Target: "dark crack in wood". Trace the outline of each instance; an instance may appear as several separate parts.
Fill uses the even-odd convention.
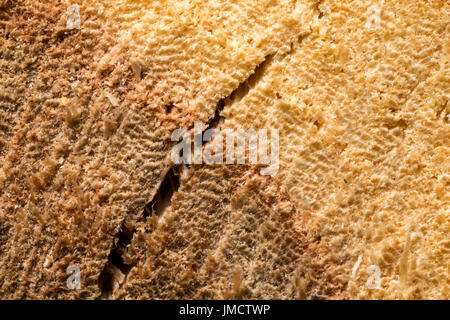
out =
[[[131,242],[136,230],[130,230],[126,228],[125,220],[117,237],[117,241],[110,253],[105,267],[99,277],[98,283],[101,290],[101,295],[100,299],[110,299],[114,292],[115,286],[122,287],[126,281],[127,277],[134,265],[125,264],[123,256]],[[170,207],[173,195],[176,193],[180,186],[180,175],[183,168],[180,164],[170,168],[167,172],[152,200],[144,207],[140,221],[145,221],[149,217],[156,219],[164,214],[165,211]],[[274,55],[268,55],[255,69],[253,73],[244,81],[229,95],[218,102],[215,111],[214,116],[209,120],[203,133],[207,130],[219,127],[222,121],[221,112],[228,103],[236,103],[240,101],[247,95],[251,88],[254,88],[261,79],[267,67],[273,59]],[[170,104],[166,106],[166,113],[170,113],[174,105]]]

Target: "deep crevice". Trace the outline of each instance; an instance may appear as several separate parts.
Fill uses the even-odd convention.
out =
[[[109,254],[107,263],[104,269],[100,275],[98,281],[99,287],[101,290],[101,295],[100,299],[108,299],[112,295],[114,287],[114,283],[118,281],[120,285],[120,278],[123,276],[127,276],[133,265],[125,264],[122,256],[127,247],[131,242],[132,236],[132,232],[122,226],[121,230],[118,236],[118,240],[116,244]]]
[[[124,263],[123,255],[132,240],[135,230],[129,230],[124,223],[117,237],[117,242],[109,254],[107,263],[98,280],[101,295],[100,299],[109,299],[113,294],[115,282],[119,282],[119,287],[123,286],[129,273],[134,266]],[[176,193],[180,186],[180,172],[182,167],[179,165],[173,167],[168,170],[156,193],[153,198],[144,208],[141,220],[146,220],[149,216],[156,217],[163,215],[166,209],[170,207],[173,195]],[[247,95],[251,88],[254,88],[261,79],[267,67],[275,56],[273,54],[265,57],[264,61],[257,66],[252,74],[244,81],[229,95],[218,102],[215,111],[214,116],[209,120],[203,133],[207,130],[219,126],[222,120],[221,113],[227,103],[231,101],[235,103],[240,101]],[[171,113],[174,104],[168,104],[165,108],[166,113]]]
[[[223,98],[218,102],[216,107],[214,116],[209,120],[205,127],[199,140],[202,141],[202,147],[204,148],[211,141],[205,142],[203,140],[204,135],[207,130],[212,129],[217,129],[222,124],[223,120],[221,114],[225,107],[230,104],[234,104],[238,103],[243,100],[250,90],[256,87],[263,77],[266,70],[273,60],[275,54],[272,54],[265,56],[264,60],[258,65],[255,68],[252,74],[244,81],[239,84],[237,88],[232,91],[229,95]],[[194,140],[198,137],[194,136]]]
[[[273,60],[275,54],[271,54],[266,56],[264,60],[255,68],[253,73],[244,81],[227,97],[221,100],[217,109],[219,109],[221,103],[223,104],[220,110],[221,112],[225,106],[225,102],[229,100],[235,103],[241,101],[249,92],[252,88],[256,87],[263,77],[266,70],[269,66]]]
[[[147,204],[144,209],[143,213],[143,217],[146,218],[152,214],[159,216],[163,214],[166,209],[170,206],[173,194],[177,191],[180,185],[180,179],[179,174],[177,171],[178,167],[172,167],[167,173],[159,188],[152,201]]]
[[[127,264],[124,262],[123,255],[127,248],[131,243],[135,230],[129,230],[124,223],[117,237],[118,238],[117,242],[109,254],[107,263],[99,278],[98,282],[102,293],[100,299],[109,299],[113,293],[115,282],[119,282],[119,287],[121,287],[125,281],[134,264]],[[177,191],[180,185],[179,168],[178,166],[170,168],[167,173],[151,202],[146,205],[143,211],[141,220],[145,220],[148,216],[159,216],[163,214],[166,209],[170,206],[173,194]]]

